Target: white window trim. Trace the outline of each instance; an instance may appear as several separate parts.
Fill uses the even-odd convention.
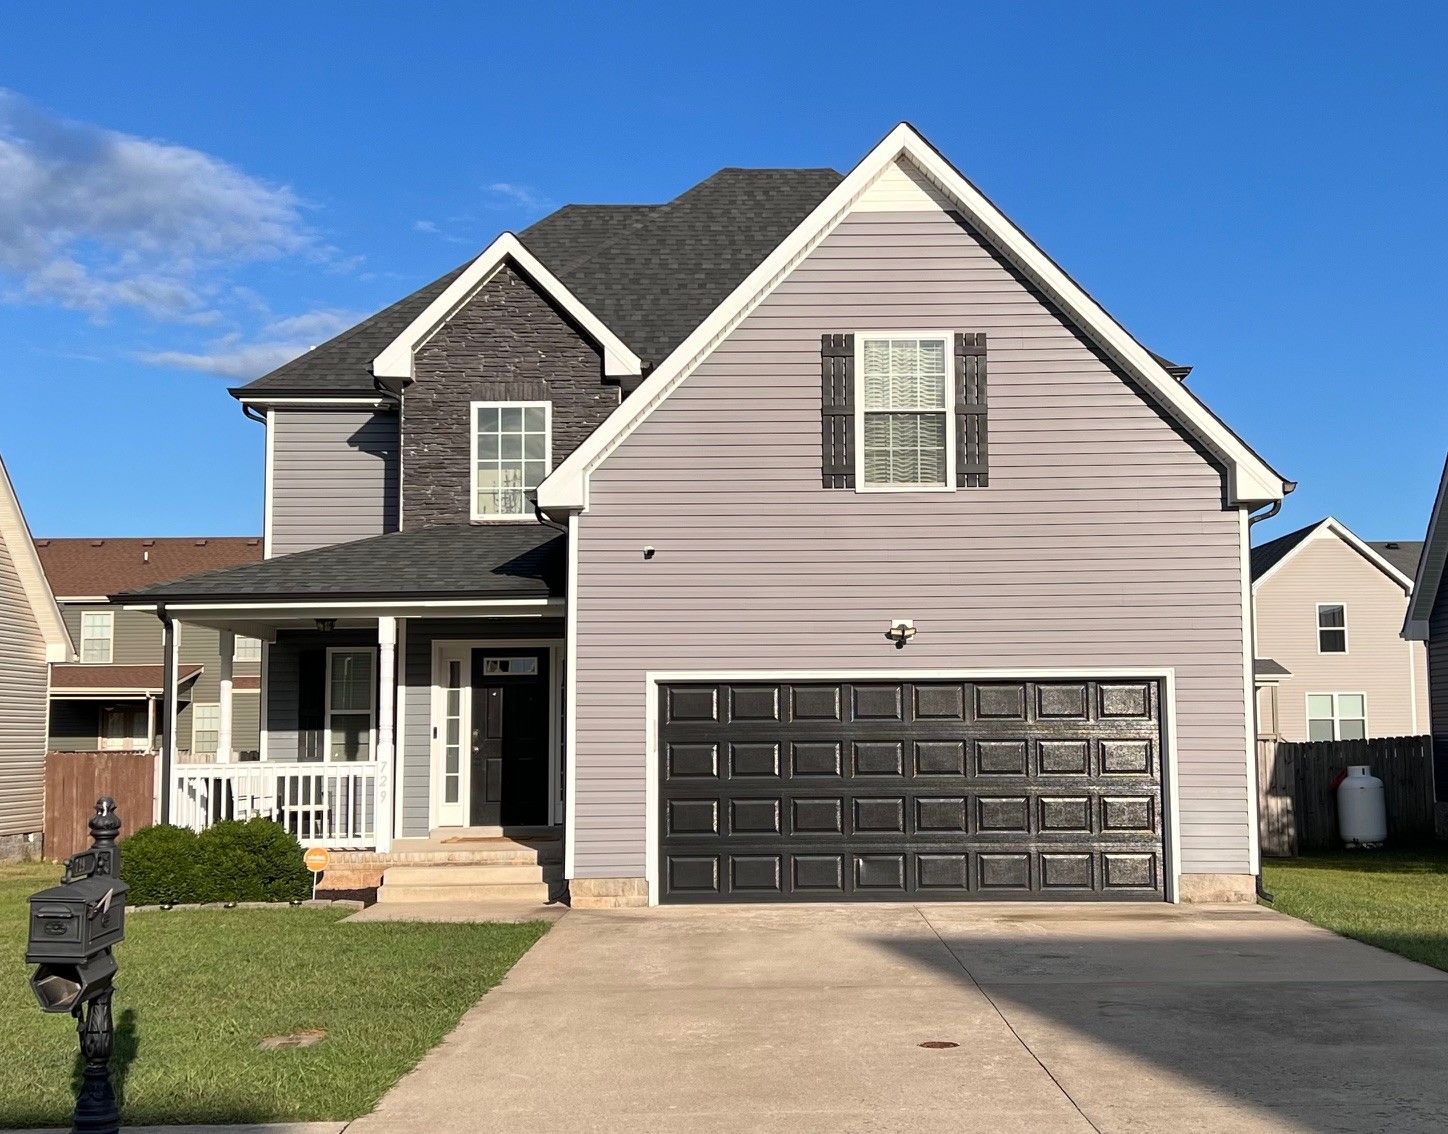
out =
[[[469,419],[468,424],[470,440],[469,484],[469,515],[473,522],[516,522],[520,520],[532,520],[536,517],[531,510],[516,514],[502,514],[480,513],[477,508],[478,487],[476,482],[478,459],[477,411],[483,408],[543,408],[545,415],[545,479],[552,473],[552,403],[545,401],[474,401],[469,403]]]
[[[1346,656],[1350,650],[1350,644],[1348,632],[1348,603],[1340,601],[1331,601],[1316,603],[1315,614],[1316,622],[1315,629],[1317,654],[1324,656]],[[1322,640],[1321,634],[1324,629],[1332,630],[1341,629],[1343,634],[1344,646],[1341,651],[1323,651],[1321,644]],[[1321,614],[1324,608],[1334,606],[1341,607],[1343,612],[1343,627],[1324,627],[1321,623]]]
[[[855,492],[860,493],[909,493],[952,492],[956,490],[956,430],[958,426],[955,409],[958,396],[958,380],[954,350],[954,332],[938,330],[854,331],[853,441]],[[941,339],[945,347],[947,381],[943,411],[946,418],[946,468],[944,484],[867,485],[865,479],[864,450],[864,426],[866,411],[864,393],[864,345],[868,339]],[[920,411],[902,411],[897,412],[937,412],[932,410]]]
[[[81,611],[80,627],[79,657],[82,664],[112,664],[114,657],[115,611],[105,611]],[[87,660],[85,646],[87,641],[100,640],[93,637],[87,638],[85,631],[87,618],[98,617],[103,619],[107,628],[104,640],[107,644],[106,657],[102,660]]]
[[[196,753],[204,753],[198,746],[196,740],[197,731],[215,731],[217,735],[217,746],[209,751],[214,755],[219,753],[220,741],[220,703],[206,703],[198,702],[191,705],[191,752]],[[217,713],[217,728],[202,730],[198,728],[199,709],[215,709]]]
[[[233,649],[233,660],[245,662],[259,662],[262,655],[262,639],[239,634],[235,637]],[[242,655],[241,646],[243,640],[256,643],[255,653],[251,655]]]
[[[1332,703],[1333,741],[1340,741],[1340,724],[1343,719],[1363,720],[1364,738],[1370,738],[1368,722],[1368,699],[1365,692],[1350,690],[1342,692],[1310,692],[1304,695],[1304,713],[1307,729],[1305,735],[1310,738],[1311,734],[1311,723],[1315,720],[1322,720],[1328,718],[1312,717],[1310,709],[1310,698],[1317,696],[1331,697]],[[1354,716],[1344,718],[1339,710],[1339,699],[1345,696],[1362,697],[1363,712],[1361,718]]]
[[[356,764],[377,761],[377,705],[378,647],[358,646],[340,646],[326,648],[324,699],[323,763]],[[372,657],[372,680],[368,685],[369,757],[367,761],[334,761],[332,757],[332,670],[334,654],[369,653]],[[350,709],[337,711],[347,715],[360,714],[361,710]]]

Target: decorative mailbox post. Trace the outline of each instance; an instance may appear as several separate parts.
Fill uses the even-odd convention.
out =
[[[115,843],[121,827],[113,798],[100,798],[89,824],[93,848],[69,858],[61,884],[31,896],[27,963],[37,965],[30,984],[43,1011],[68,1012],[74,1015],[85,1065],[72,1122],[76,1134],[119,1134],[121,1116],[109,1075],[114,1039],[111,1005],[116,964],[111,948],[123,940],[126,884],[120,879],[120,851]]]

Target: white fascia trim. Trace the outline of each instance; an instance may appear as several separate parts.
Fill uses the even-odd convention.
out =
[[[8,550],[19,582],[29,604],[45,645],[46,661],[50,663],[70,662],[75,653],[74,646],[46,576],[30,530],[4,462],[0,458],[0,540]]]
[[[377,378],[412,379],[414,349],[442,322],[507,261],[511,260],[599,344],[604,354],[604,374],[608,377],[638,376],[642,371],[641,360],[632,351],[511,233],[502,233],[395,339],[373,360],[372,371]]]
[[[340,396],[319,395],[312,396],[269,397],[261,396],[237,399],[244,406],[251,406],[259,409],[316,407],[320,408],[341,407],[360,407],[384,409],[394,409],[397,404],[396,399],[380,394],[374,397]]]
[[[992,203],[907,123],[902,123],[881,141],[768,257],[649,375],[612,416],[566,459],[540,487],[539,506],[561,511],[586,509],[588,476],[708,355],[849,213],[859,198],[889,165],[903,157],[917,166],[989,240],[1065,310],[1082,329],[1117,358],[1172,415],[1227,463],[1229,504],[1262,504],[1282,499],[1287,491],[1283,479],[1226,427]]]
[[[1427,529],[1402,634],[1408,640],[1427,641],[1430,634],[1429,623],[1441,584],[1444,570],[1444,557],[1434,555],[1435,546],[1448,542],[1448,461],[1446,461]],[[1438,562],[1430,569],[1430,562],[1436,558]]]
[[[320,595],[316,600],[250,604],[241,603],[215,604],[180,602],[164,602],[153,604],[127,604],[121,609],[156,613],[162,606],[168,613],[237,613],[240,617],[244,612],[259,611],[284,614],[295,611],[327,611],[387,613],[397,610],[462,610],[564,607],[565,599],[543,598],[459,600],[450,599],[409,601],[405,600],[374,600],[334,601]]]
[[[1328,535],[1335,535],[1389,577],[1409,595],[1413,594],[1414,582],[1332,516],[1328,516],[1318,523],[1308,534],[1258,578],[1252,584],[1254,593],[1259,586],[1271,578],[1290,562],[1309,544]]]

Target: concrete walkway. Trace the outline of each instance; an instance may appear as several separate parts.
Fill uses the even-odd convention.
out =
[[[569,913],[372,1114],[349,1125],[348,1134],[473,1131],[813,1132],[956,1130],[1145,1134],[1151,1132],[1439,1131],[1448,1125],[1448,976],[1256,907],[868,905],[852,907],[685,908]]]

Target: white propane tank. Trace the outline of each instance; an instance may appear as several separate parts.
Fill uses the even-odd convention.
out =
[[[1348,768],[1346,777],[1342,780],[1337,789],[1340,835],[1348,847],[1380,845],[1386,841],[1387,825],[1383,783],[1380,779],[1370,774],[1368,766],[1359,765]]]

